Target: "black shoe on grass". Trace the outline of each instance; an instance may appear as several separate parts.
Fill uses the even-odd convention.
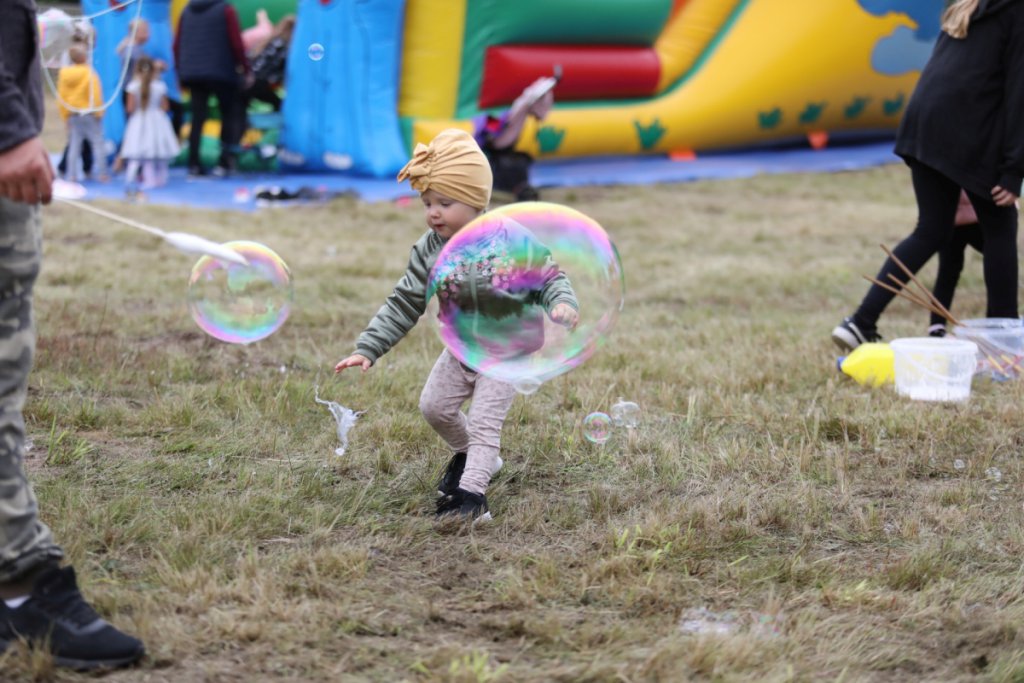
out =
[[[145,654],[143,642],[123,633],[102,619],[84,599],[77,586],[74,569],[70,567],[60,568],[55,566],[41,573],[27,601],[12,610],[0,599],[0,652],[5,651],[13,641],[26,640],[30,646],[48,649],[58,666],[81,671],[121,668],[133,664]]]
[[[837,346],[846,351],[852,351],[863,343],[876,342],[881,341],[882,338],[875,329],[862,329],[854,322],[852,317],[847,317],[837,326],[833,330],[831,336],[833,341]]]
[[[458,487],[454,492],[441,498],[437,504],[436,515],[439,520],[446,519],[461,519],[475,523],[487,521],[492,519],[485,495],[472,493]]]
[[[437,491],[439,496],[448,496],[453,494],[457,489],[465,468],[467,456],[466,452],[456,452],[449,461],[443,474],[437,486]]]
[[[437,490],[438,496],[445,496],[453,494],[458,487],[465,469],[467,454],[463,452],[456,452],[450,460],[438,484]],[[491,475],[492,479],[503,468],[503,459],[499,456],[496,457]]]

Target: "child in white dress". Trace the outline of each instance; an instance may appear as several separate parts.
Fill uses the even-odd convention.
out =
[[[129,115],[122,142],[121,155],[126,162],[126,189],[130,192],[136,190],[140,168],[143,180],[141,190],[165,185],[170,161],[178,155],[180,146],[167,113],[169,105],[166,85],[160,80],[155,61],[144,56],[137,59],[133,79],[125,89],[127,94],[126,109]]]

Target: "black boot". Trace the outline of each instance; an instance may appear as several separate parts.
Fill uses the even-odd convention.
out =
[[[456,452],[449,461],[437,487],[438,495],[443,496],[452,495],[457,489],[465,468],[467,456],[466,452]]]

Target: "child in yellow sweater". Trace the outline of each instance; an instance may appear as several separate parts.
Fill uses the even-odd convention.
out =
[[[102,121],[103,96],[101,83],[95,71],[87,62],[88,53],[84,45],[74,43],[69,49],[71,64],[60,69],[57,83],[58,105],[61,116],[65,122],[68,138],[67,179],[73,181],[79,180],[79,161],[83,141],[88,140],[93,152],[95,168],[100,181],[108,181],[103,138]]]

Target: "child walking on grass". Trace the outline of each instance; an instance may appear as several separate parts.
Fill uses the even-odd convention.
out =
[[[336,364],[335,373],[358,365],[364,372],[409,332],[426,310],[428,281],[432,267],[446,242],[487,209],[491,194],[492,176],[489,162],[473,138],[462,130],[448,129],[437,135],[429,145],[417,144],[412,160],[399,172],[398,181],[408,179],[421,196],[428,230],[413,246],[406,272],[357,341],[355,352]],[[498,469],[501,429],[516,392],[512,385],[481,374],[465,366],[446,349],[439,356],[422,390],[419,406],[423,416],[454,452],[438,485],[437,517],[453,516],[469,520],[486,520],[491,518],[485,493],[493,473]],[[578,324],[578,304],[568,279],[556,267],[548,271],[551,275],[537,285],[537,297],[553,321],[571,328]],[[491,287],[491,278],[476,283],[481,288]],[[471,400],[468,414],[462,411],[462,404]]]
[[[136,190],[140,168],[143,176],[142,190],[166,184],[169,163],[179,152],[180,146],[167,113],[168,105],[166,85],[160,80],[156,63],[149,57],[143,56],[136,59],[134,77],[126,88],[126,110],[129,116],[125,129],[120,156],[127,162],[125,178],[126,189],[130,194]]]

